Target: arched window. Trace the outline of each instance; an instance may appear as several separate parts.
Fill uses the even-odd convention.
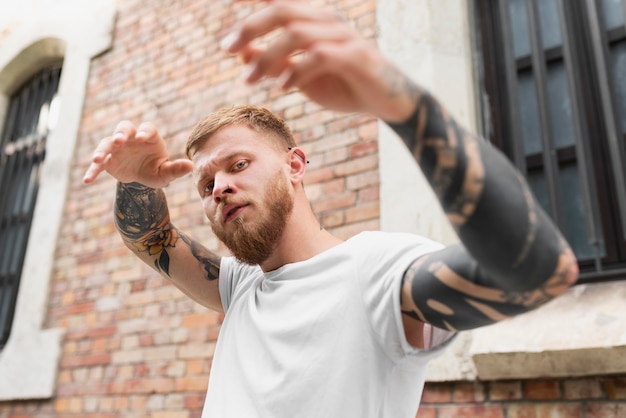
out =
[[[58,114],[59,99],[57,93],[61,71],[61,65],[57,63],[40,71],[21,86],[10,98],[3,130],[0,134],[0,238],[0,306],[0,349],[6,344],[10,334],[24,258],[39,185],[40,168],[45,156],[46,140],[50,131],[55,127]]]

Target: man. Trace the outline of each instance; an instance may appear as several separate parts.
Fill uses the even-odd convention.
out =
[[[446,247],[409,234],[363,233],[343,242],[321,228],[306,198],[302,183],[306,169],[306,153],[296,145],[285,123],[264,109],[248,105],[222,109],[199,122],[191,133],[187,148],[188,160],[170,160],[161,137],[153,126],[145,124],[136,129],[129,121],[120,123],[112,137],[103,139],[83,180],[89,184],[104,170],[119,180],[115,211],[116,224],[127,246],[140,258],[176,284],[183,292],[208,308],[226,313],[214,358],[204,412],[204,417],[414,417],[418,406],[427,361],[458,331],[490,324],[537,307],[560,294],[577,281],[577,261],[562,236],[534,200],[524,180],[499,152],[458,125],[432,96],[404,76],[374,48],[328,10],[315,11],[305,2],[275,1],[247,19],[223,43],[223,47],[247,63],[246,81],[253,83],[265,77],[278,77],[284,88],[297,88],[320,104],[341,111],[368,111],[386,121],[402,138],[429,180],[462,244]],[[170,220],[162,187],[191,171],[204,209],[215,233],[237,258],[216,256],[173,226]],[[252,41],[277,28],[283,32],[264,48],[252,45]]]

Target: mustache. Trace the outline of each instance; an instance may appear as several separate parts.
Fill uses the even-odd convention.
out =
[[[236,205],[240,206],[253,204],[255,202],[236,199],[229,196],[225,196],[220,202],[216,209],[215,214],[213,217],[213,222],[220,222],[223,218],[223,210],[225,206],[230,205]]]

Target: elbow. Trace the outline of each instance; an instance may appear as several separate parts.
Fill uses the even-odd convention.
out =
[[[566,247],[559,257],[557,265],[553,274],[547,282],[545,287],[549,294],[553,297],[559,296],[567,291],[571,287],[575,285],[579,276],[579,268],[577,260],[571,248]]]

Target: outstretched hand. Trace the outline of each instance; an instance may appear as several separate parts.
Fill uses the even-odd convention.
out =
[[[312,9],[310,3],[297,0],[266,0],[269,5],[242,21],[222,42],[222,47],[229,53],[238,54],[247,66],[246,82],[254,83],[266,77],[277,77],[283,89],[297,88],[314,101],[331,109],[350,112],[367,111],[387,121],[396,122],[404,120],[413,112],[419,91],[394,65],[383,56],[373,43],[363,38],[331,9]],[[255,45],[253,41],[277,29],[281,33],[263,46]]]
[[[120,182],[125,183],[137,182],[152,188],[161,188],[166,186],[172,181],[187,174],[193,170],[193,163],[186,159],[170,160],[164,141],[154,127],[149,124],[141,124],[138,129],[130,122],[124,121],[118,124],[113,135],[101,140],[93,155],[91,164],[83,177],[83,183],[88,184],[93,182],[101,172],[106,171]]]

